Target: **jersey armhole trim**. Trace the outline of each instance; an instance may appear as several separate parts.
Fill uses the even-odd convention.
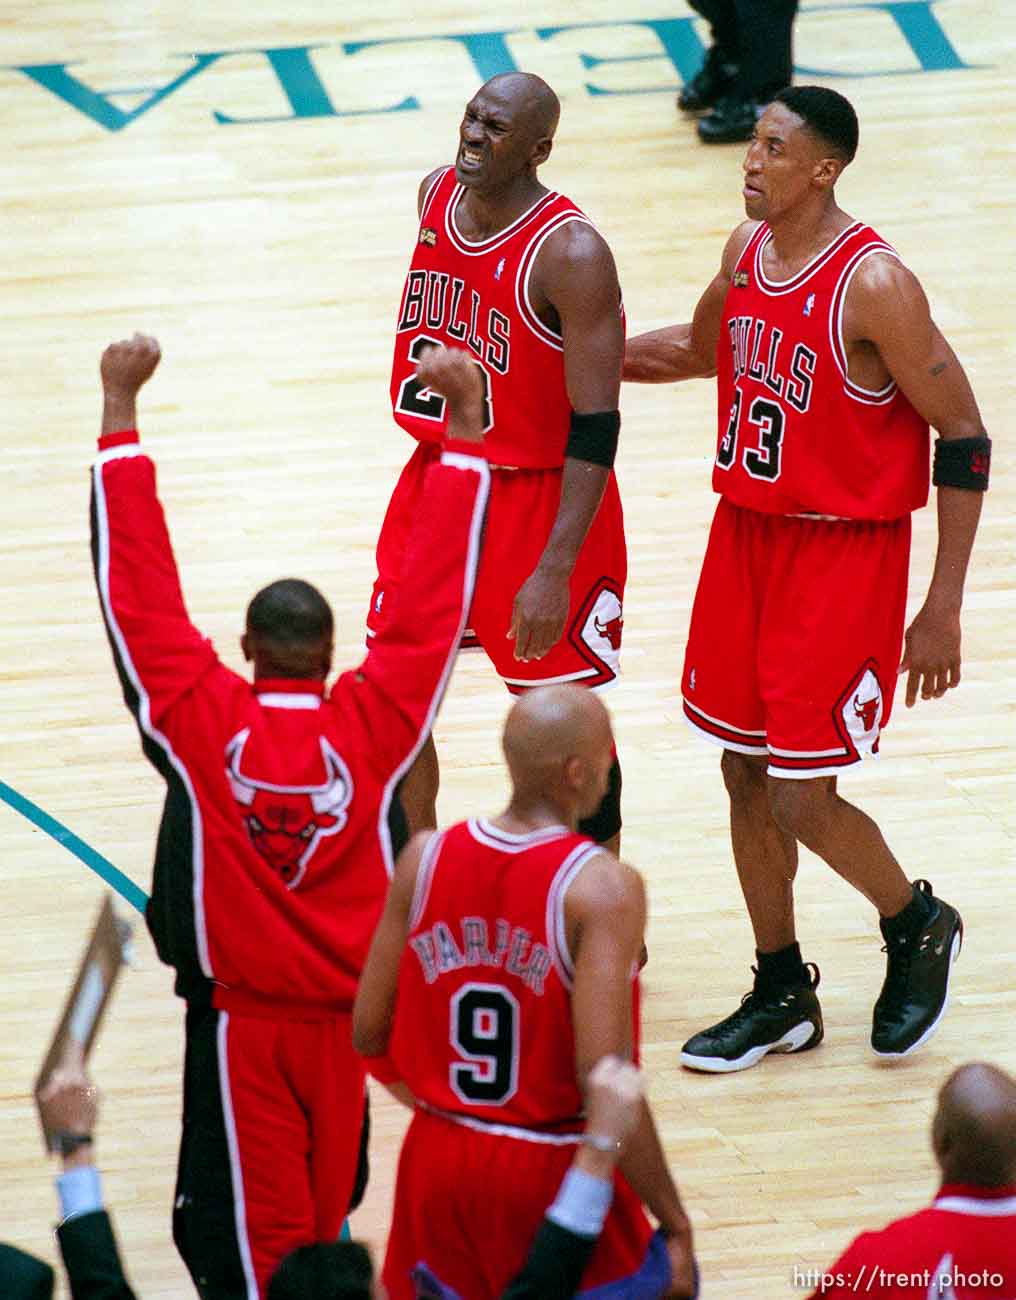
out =
[[[411,933],[418,927],[427,907],[432,880],[438,856],[444,840],[444,831],[435,831],[428,840],[422,852],[415,881],[412,902],[408,918],[407,933]]]
[[[595,225],[582,213],[575,209],[557,215],[535,234],[523,252],[516,275],[515,290],[516,306],[523,321],[537,338],[559,352],[563,352],[563,336],[543,323],[533,308],[530,298],[530,283],[532,271],[541,248],[548,237],[568,224],[575,223],[584,224],[595,231]]]
[[[603,849],[598,844],[584,843],[577,846],[562,862],[553,879],[547,896],[546,929],[549,950],[554,967],[565,988],[572,991],[575,971],[573,957],[569,950],[566,930],[564,908],[567,891],[588,861]]]
[[[867,405],[885,405],[892,401],[897,392],[897,383],[892,379],[880,390],[867,389],[849,378],[847,353],[843,339],[843,319],[848,289],[853,276],[864,260],[875,254],[886,254],[900,261],[898,253],[890,246],[881,240],[866,245],[856,252],[844,268],[833,292],[829,318],[829,334],[831,348],[835,364],[841,375],[845,393],[854,400]]]

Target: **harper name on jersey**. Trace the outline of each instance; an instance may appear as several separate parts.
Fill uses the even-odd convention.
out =
[[[465,193],[450,166],[437,174],[424,198],[418,239],[399,309],[390,390],[395,421],[421,441],[440,441],[448,424],[445,399],[420,385],[414,371],[426,346],[437,344],[471,350],[484,381],[486,438],[479,452],[494,464],[522,468],[558,468],[563,464],[572,410],[565,384],[562,335],[538,316],[530,299],[531,273],[546,239],[569,223],[592,224],[567,197],[548,191],[504,230],[481,242],[463,238],[455,216]]]
[[[471,916],[460,918],[461,947],[457,944],[451,926],[440,920],[431,928],[412,937],[409,943],[419,959],[426,983],[432,984],[443,974],[469,967],[502,968],[521,979],[524,984],[540,997],[544,991],[544,982],[551,966],[551,955],[545,944],[533,942],[533,937],[525,927],[516,925],[503,918],[496,918],[494,948],[490,948],[488,922],[482,917]]]
[[[718,395],[718,440],[713,488],[737,505],[765,513],[792,515],[809,514],[867,520],[895,520],[926,504],[929,486],[930,439],[928,425],[892,380],[879,391],[866,389],[850,378],[843,329],[844,305],[853,275],[866,259],[877,254],[897,258],[896,251],[869,227],[855,221],[791,279],[775,282],[765,274],[764,255],[773,234],[764,222],[753,231],[737,263],[726,299],[717,355]]]

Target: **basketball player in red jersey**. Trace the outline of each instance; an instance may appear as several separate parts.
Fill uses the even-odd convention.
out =
[[[829,89],[796,86],[781,93],[761,118],[744,163],[747,220],[728,239],[719,273],[699,300],[693,321],[634,338],[626,349],[625,378],[651,383],[717,374],[719,431],[713,486],[720,495],[692,616],[682,684],[685,714],[693,729],[723,746],[722,770],[730,798],[733,851],[756,942],[758,966],[753,990],[733,1015],[685,1043],[681,1063],[700,1070],[727,1071],[751,1067],[769,1051],[798,1051],[817,1045],[823,1034],[815,968],[804,965],[794,931],[793,892],[799,842],[820,856],[877,907],[888,956],[887,974],[873,1013],[872,1046],[879,1056],[902,1056],[926,1042],[944,1012],[950,968],[963,936],[960,916],[921,880],[912,886],[872,820],[837,794],[837,775],[875,752],[890,714],[897,672],[908,672],[906,703],[940,696],[959,683],[961,593],[988,477],[990,448],[965,371],[933,322],[920,284],[882,237],[838,208],[833,185],[857,149],[857,119],[848,101]],[[912,513],[928,495],[929,424],[937,428],[938,553],[927,599],[908,630],[901,663]]]
[[[638,1049],[638,956],[646,918],[642,878],[574,828],[601,800],[608,783],[613,747],[609,716],[595,696],[567,685],[542,688],[522,697],[510,712],[502,740],[514,791],[504,814],[415,835],[397,862],[393,884],[361,978],[354,1013],[354,1044],[368,1055],[390,1054],[375,1070],[411,1093],[417,1107],[401,1155],[384,1279],[393,1300],[414,1296],[410,1274],[421,1262],[440,1284],[471,1300],[494,1300],[517,1270],[579,1142],[584,1140],[582,1080],[603,1053],[629,1057]],[[583,1282],[586,1288],[623,1282],[625,1296],[690,1296],[695,1289],[690,1226],[667,1168],[649,1108],[643,1101],[641,1118],[622,1154],[613,1203]],[[662,1232],[653,1236],[642,1202],[659,1218]]]
[[[427,499],[413,527],[413,599],[373,642],[363,663],[325,688],[332,662],[333,615],[323,596],[310,584],[287,578],[263,588],[250,603],[241,649],[254,668],[253,682],[228,669],[188,616],[151,461],[139,444],[136,395],[160,362],[156,340],[137,336],[109,346],[102,357],[103,415],[91,504],[93,555],[100,602],[125,700],[137,722],[146,754],[168,784],[146,917],[160,958],[176,970],[176,992],[187,1001],[182,1137],[173,1219],[174,1239],[203,1300],[258,1300],[282,1257],[302,1245],[336,1240],[352,1197],[363,1128],[365,1070],[351,1043],[351,1009],[358,978],[394,867],[389,810],[397,780],[429,730],[453,665],[477,567],[489,478],[487,463],[467,450],[481,440],[481,385],[465,354],[437,348],[420,360],[420,377],[448,398],[457,451],[445,450],[429,470]]]
[[[419,193],[420,228],[397,323],[391,385],[394,418],[419,444],[398,481],[377,546],[378,573],[367,625],[370,635],[382,629],[402,573],[405,537],[415,514],[426,468],[437,453],[446,425],[446,404],[415,378],[416,358],[429,341],[470,349],[485,384],[486,456],[492,468],[492,491],[481,567],[464,644],[481,646],[512,693],[543,683],[573,681],[594,688],[612,685],[618,674],[626,561],[622,514],[612,467],[619,429],[618,401],[624,337],[620,290],[611,250],[579,208],[538,181],[537,170],[550,154],[560,109],[556,94],[538,77],[514,72],[488,80],[465,107],[455,165],[438,168],[423,180]],[[432,743],[425,748],[401,791],[413,827],[436,825],[437,757]],[[582,829],[616,849],[620,822],[620,770],[615,761],[607,796]]]

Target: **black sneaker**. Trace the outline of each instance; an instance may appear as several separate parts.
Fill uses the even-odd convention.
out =
[[[683,111],[691,113],[701,112],[712,107],[732,88],[738,72],[737,64],[727,61],[719,47],[713,44],[708,51],[702,66],[692,80],[682,89],[677,98],[677,106]]]
[[[691,1069],[710,1072],[732,1072],[752,1067],[769,1052],[789,1053],[807,1050],[821,1043],[824,1033],[821,1009],[815,992],[820,978],[818,967],[809,962],[805,966],[807,982],[789,986],[762,986],[756,975],[755,988],[744,996],[738,1010],[716,1025],[694,1036],[685,1043],[680,1056],[681,1064]]]
[[[882,989],[874,1008],[871,1044],[877,1056],[902,1057],[922,1046],[935,1031],[946,1009],[950,971],[962,945],[963,923],[957,910],[934,896],[930,884],[924,879],[913,883],[933,905],[931,918],[917,936],[900,935],[893,938],[884,921],[879,922],[886,942],[887,970]]]
[[[762,107],[757,101],[729,95],[719,100],[711,112],[699,119],[696,129],[700,140],[705,143],[726,143],[745,142],[752,139]]]

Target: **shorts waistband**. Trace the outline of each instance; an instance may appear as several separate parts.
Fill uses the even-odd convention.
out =
[[[554,1133],[506,1124],[498,1124],[480,1120],[472,1116],[460,1115],[437,1108],[417,1099],[416,1104],[417,1110],[428,1116],[437,1118],[476,1131],[499,1137],[506,1137],[538,1144],[557,1146],[573,1146],[582,1142],[583,1132],[563,1133]]]

